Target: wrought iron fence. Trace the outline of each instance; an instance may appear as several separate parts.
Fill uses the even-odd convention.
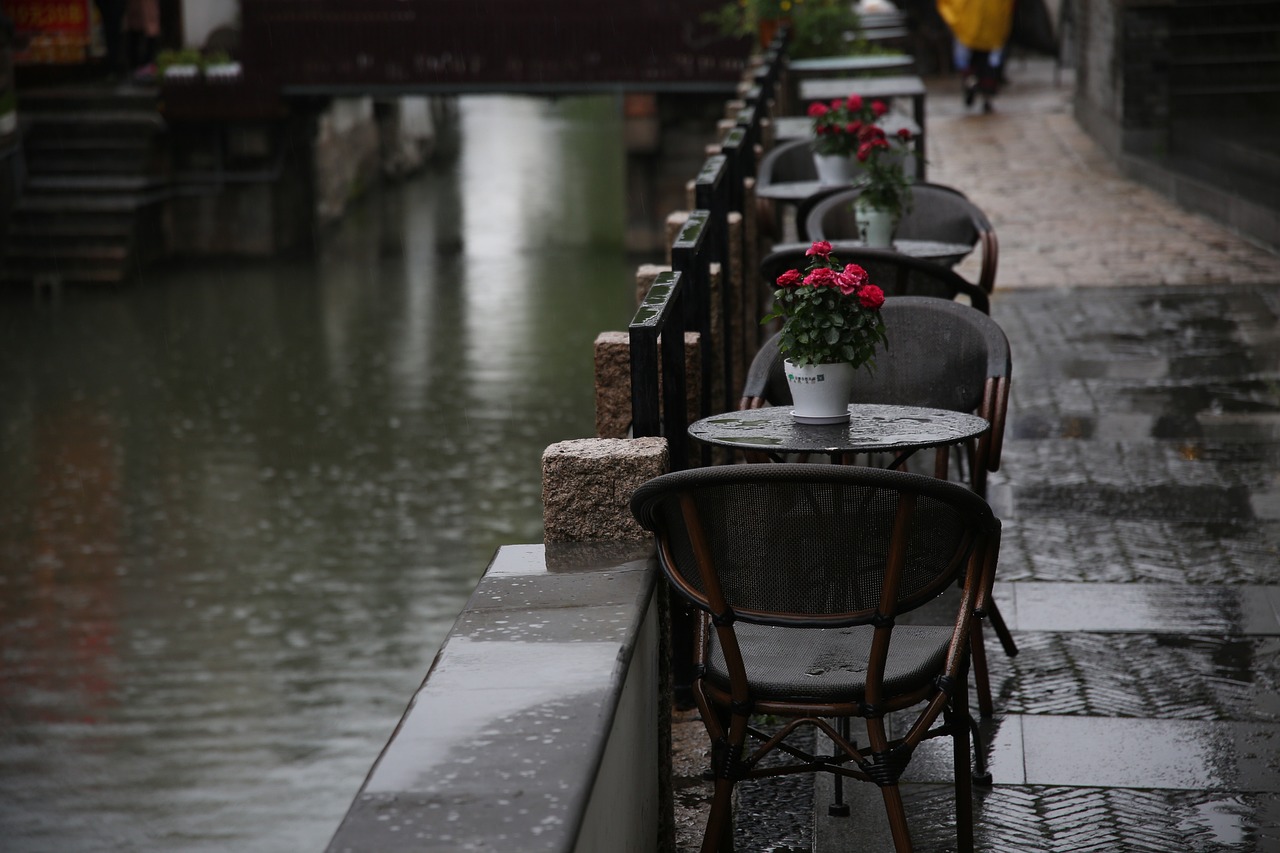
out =
[[[732,263],[743,272],[744,282],[754,281],[755,271],[747,267],[749,236],[741,240],[734,259],[729,233],[730,213],[747,214],[743,181],[755,175],[755,148],[761,137],[768,103],[778,89],[784,33],[766,51],[763,64],[753,72],[746,104],[721,142],[720,153],[708,157],[695,180],[696,206],[672,244],[672,272],[659,276],[630,325],[632,394],[632,434],[638,436],[666,435],[669,443],[672,469],[684,468],[688,461],[686,428],[690,420],[686,395],[683,332],[692,331],[700,333],[699,360],[702,416],[733,408],[735,391],[735,360],[748,355],[754,343],[753,326],[743,322],[735,339],[733,314],[748,318],[747,305],[735,303],[732,289],[725,281]],[[723,285],[712,293],[711,264],[721,264]],[[724,358],[718,358],[712,340],[719,339]],[[661,346],[663,339],[675,345]],[[712,311],[713,298],[719,301]]]

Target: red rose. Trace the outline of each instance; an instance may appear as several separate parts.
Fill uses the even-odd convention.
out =
[[[865,270],[856,264],[847,264],[843,270],[837,274],[838,286],[843,296],[851,296],[857,294],[861,288],[867,284],[868,276]]]
[[[847,108],[851,111],[858,111],[862,109],[863,101],[860,95],[855,94],[848,96],[847,103]]]
[[[832,269],[823,267],[814,270],[807,275],[804,279],[804,284],[813,287],[838,286],[837,273]]]
[[[867,284],[859,291],[858,295],[861,305],[865,308],[873,310],[877,310],[883,305],[885,298],[883,291],[877,286],[871,284]]]
[[[844,103],[843,99],[833,99],[830,103],[830,108],[833,110],[840,110],[844,107]]]
[[[870,155],[872,148],[871,142],[864,142],[857,148],[856,157],[860,162],[865,162]]]
[[[818,256],[825,259],[832,253],[832,246],[830,242],[826,241],[815,241],[806,252],[806,256]]]
[[[863,127],[863,122],[855,120],[851,122],[846,126],[846,130],[851,134],[859,134]]]
[[[856,264],[851,263],[846,265],[841,273],[841,275],[850,279],[858,287],[862,287],[869,284],[869,275],[864,268]]]
[[[874,116],[878,118],[884,115],[888,110],[887,105],[882,101],[877,100],[872,102],[871,109]]]
[[[897,136],[903,141],[910,141],[912,137],[911,131],[907,127],[902,127],[897,132]]]
[[[778,287],[783,288],[798,287],[802,281],[801,275],[797,269],[792,269],[783,273],[777,278],[776,283]]]
[[[808,109],[808,115],[812,118],[819,118],[826,115],[829,109],[824,105],[820,103],[812,103]]]

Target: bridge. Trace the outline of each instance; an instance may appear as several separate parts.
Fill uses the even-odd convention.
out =
[[[620,90],[710,92],[731,91],[741,75],[748,47],[744,41],[725,37],[702,18],[724,0],[629,0],[625,4],[588,0],[244,0],[240,54],[248,83],[278,88],[284,95],[319,94],[524,92],[546,94]]]

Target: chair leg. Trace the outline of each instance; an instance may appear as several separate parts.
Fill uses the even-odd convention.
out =
[[[897,784],[893,784],[880,787],[885,806],[896,853],[912,853],[913,849],[904,806],[902,801],[900,789]]]
[[[994,599],[988,602],[987,615],[1007,656],[1012,657],[1017,655],[1018,649]]]
[[[968,709],[968,696],[967,679],[966,677],[952,696],[953,717],[949,724],[952,731],[955,782],[957,849],[958,853],[973,853],[973,817],[972,784],[970,761],[970,717]]]
[[[716,778],[714,788],[714,794],[701,848],[701,853],[733,853],[732,796],[735,781],[725,778]]]
[[[976,620],[970,633],[970,644],[972,667],[978,698],[979,712],[984,717],[989,717],[993,715],[994,708],[993,703],[986,657],[982,623]]]

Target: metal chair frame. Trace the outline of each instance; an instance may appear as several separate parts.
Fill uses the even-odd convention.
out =
[[[973,850],[972,782],[968,766],[971,732],[977,733],[967,706],[970,634],[988,599],[998,556],[1000,524],[984,500],[962,486],[922,475],[871,468],[786,463],[694,469],[663,475],[639,487],[630,506],[642,526],[656,533],[658,560],[671,586],[704,614],[695,651],[694,695],[712,744],[715,790],[701,851],[732,851],[732,791],[739,781],[799,773],[825,772],[879,786],[898,853],[913,850],[898,781],[921,741],[940,736],[953,737],[958,850]],[[805,525],[806,543],[820,538],[830,564],[789,573],[786,559],[809,557],[752,546],[772,535],[745,515],[775,504],[785,525]],[[897,628],[909,634],[892,647],[896,619],[959,582],[961,594],[954,622],[946,626]],[[812,642],[841,663],[836,680],[817,690],[810,688]],[[779,676],[776,656],[762,658],[744,626],[768,626],[770,650],[777,649],[797,671]],[[787,742],[804,726],[822,731],[835,747],[829,756]],[[884,715],[924,703],[903,737],[889,738]],[[865,721],[869,746],[859,749],[842,724],[856,717]],[[750,719],[762,713],[787,720],[776,733],[761,731]],[[762,766],[763,758],[781,751],[791,762]],[[766,577],[770,585],[760,593],[755,582]],[[924,639],[913,649],[911,630]]]

